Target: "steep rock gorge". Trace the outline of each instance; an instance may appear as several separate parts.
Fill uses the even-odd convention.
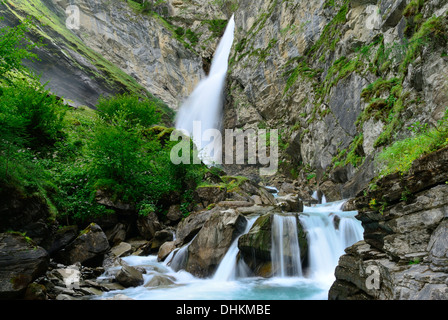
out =
[[[29,14],[42,23],[30,36],[36,40],[41,36],[46,46],[37,50],[41,60],[27,64],[42,76],[42,81],[51,80],[47,87],[74,105],[94,106],[98,97],[127,91],[155,95],[174,111],[207,73],[214,50],[229,17],[234,13],[236,24],[235,40],[231,55],[223,123],[227,129],[279,129],[281,160],[279,175],[266,179],[278,187],[309,197],[312,190],[320,189],[329,201],[356,196],[355,204],[366,231],[366,240],[348,249],[336,271],[337,280],[330,293],[332,299],[371,299],[446,298],[446,177],[431,170],[444,155],[438,152],[418,181],[412,180],[412,172],[404,184],[398,175],[382,179],[385,184],[372,195],[366,188],[380,170],[375,160],[378,153],[393,142],[410,135],[409,127],[416,122],[433,127],[442,117],[448,104],[447,2],[440,0],[417,1],[401,0],[322,0],[318,1],[264,0],[255,2],[246,0],[168,0],[149,10],[140,10],[134,1],[76,1],[80,14],[79,29],[68,30],[65,26],[67,17],[66,8],[73,2],[64,0],[38,0],[34,1],[6,1],[0,5],[1,25],[15,25]],[[377,266],[381,272],[382,286],[374,292],[364,287],[368,265]],[[395,191],[380,214],[377,210],[369,210],[369,201]],[[251,166],[228,165],[223,169],[230,174],[256,176]],[[413,198],[399,201],[403,194]],[[425,188],[411,189],[421,184]]]

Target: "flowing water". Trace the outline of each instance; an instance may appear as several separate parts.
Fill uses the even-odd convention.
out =
[[[214,163],[220,163],[222,151],[221,141],[215,141],[209,134],[210,130],[221,130],[223,95],[228,67],[228,59],[233,42],[235,25],[233,15],[228,24],[224,34],[213,57],[211,68],[208,76],[199,83],[191,95],[182,105],[177,115],[176,122],[176,129],[183,130],[190,136],[197,147],[199,151],[199,157],[205,164],[210,165]]]
[[[237,240],[232,244],[213,277],[206,279],[199,279],[179,267],[182,263],[177,262],[174,269],[172,256],[167,258],[164,262],[158,262],[156,256],[142,257],[132,256],[123,258],[128,264],[145,268],[147,272],[144,276],[145,284],[149,282],[154,276],[162,276],[170,278],[173,282],[169,285],[150,288],[143,286],[105,293],[101,298],[112,297],[117,294],[124,294],[134,299],[141,300],[325,300],[328,296],[328,291],[334,281],[334,271],[340,256],[344,253],[344,249],[362,239],[363,230],[360,222],[355,219],[356,212],[343,212],[339,210],[344,202],[340,202],[321,204],[304,208],[304,213],[299,214],[298,218],[306,231],[308,239],[308,265],[305,269],[299,264],[294,268],[284,269],[275,267],[279,270],[273,278],[265,278],[248,276],[246,265],[237,259],[238,251]],[[291,226],[297,224],[297,215],[282,214],[275,217],[272,227],[274,231],[273,242],[278,249],[271,250],[274,263],[281,265],[291,265],[291,261],[286,262],[279,258],[283,255],[273,252],[277,250],[285,250],[296,253],[295,258],[287,258],[296,261],[300,261],[296,238],[296,228]],[[185,258],[181,253],[187,251],[185,246],[173,256],[181,261]],[[248,232],[257,217],[250,217],[244,233]]]
[[[340,210],[343,202],[327,203],[324,195],[319,205],[304,208],[304,213],[296,214],[281,214],[274,216],[272,227],[272,246],[271,257],[274,274],[272,278],[253,277],[247,265],[238,256],[238,238],[232,244],[213,277],[209,279],[200,279],[183,270],[188,254],[188,245],[175,251],[163,262],[158,262],[156,256],[143,257],[131,256],[122,259],[130,265],[145,268],[144,286],[109,292],[98,298],[108,298],[120,294],[139,300],[300,300],[327,299],[329,289],[334,280],[334,270],[345,248],[362,239],[363,233],[361,223],[354,218],[356,212],[344,212]],[[200,151],[199,156],[205,164],[213,164],[220,156],[220,144],[211,143],[205,132],[210,129],[220,129],[223,95],[228,65],[228,59],[233,40],[235,24],[232,16],[223,37],[214,56],[209,76],[201,81],[189,98],[180,108],[176,122],[176,129],[184,129],[193,140]],[[308,265],[302,266],[297,231],[298,222],[303,226],[308,238]],[[165,286],[149,287],[145,286],[155,277],[164,278],[168,281]],[[100,278],[113,278],[113,274],[118,268],[111,268]],[[256,220],[257,216],[249,218],[245,233],[249,232],[250,228]],[[201,126],[200,130],[194,127],[195,122],[199,122]],[[278,190],[272,189],[275,196]],[[317,192],[313,196],[317,198]]]

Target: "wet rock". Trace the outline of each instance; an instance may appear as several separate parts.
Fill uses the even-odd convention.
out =
[[[174,278],[166,275],[157,274],[150,280],[145,285],[145,287],[150,288],[160,287],[163,286],[169,286],[174,284]]]
[[[246,218],[234,210],[230,209],[226,211],[217,211],[211,214],[201,230],[188,248],[188,258],[186,270],[196,276],[204,278],[213,274],[235,238],[243,232],[247,222]]]
[[[272,238],[272,227],[274,215],[280,213],[274,213],[273,212],[260,216],[256,221],[249,232],[239,238],[238,243],[242,258],[252,271],[257,275],[265,277],[272,275],[267,273],[267,270],[273,271],[266,266],[271,264]],[[305,261],[307,254],[307,248],[308,246],[305,231],[297,218],[297,224],[301,257],[302,261]]]
[[[117,273],[116,278],[117,282],[123,286],[127,288],[130,287],[136,287],[142,285],[144,282],[143,276],[141,272],[135,268],[126,264],[123,263],[121,270]]]
[[[175,241],[171,241],[169,242],[165,242],[160,248],[158,254],[158,261],[164,261],[169,254],[175,249],[176,249],[176,245]]]

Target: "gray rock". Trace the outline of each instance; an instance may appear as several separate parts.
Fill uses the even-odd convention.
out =
[[[157,231],[159,231],[162,229],[162,225],[159,220],[155,212],[151,212],[146,216],[139,216],[137,219],[137,228],[139,232],[139,233],[145,240],[149,240],[153,239]]]
[[[33,243],[30,239],[19,234],[11,233],[0,233],[0,299],[10,299],[21,298],[25,292],[29,284],[37,278],[45,273],[49,265],[49,254],[42,248]]]
[[[110,249],[109,243],[105,234],[99,225],[92,223],[85,230],[81,231],[80,235],[72,242],[63,249],[55,256],[55,260],[62,262],[66,265],[70,265],[79,262],[86,266],[97,267],[102,265],[105,255]]]
[[[135,268],[124,263],[121,269],[117,274],[116,277],[115,277],[118,283],[127,288],[132,287],[136,287],[141,285],[145,282],[144,281],[142,273]]]
[[[188,261],[185,269],[194,275],[202,278],[210,276],[213,274],[235,238],[243,232],[247,222],[246,218],[234,210],[230,209],[226,211],[217,211],[211,214],[198,234],[188,248]]]

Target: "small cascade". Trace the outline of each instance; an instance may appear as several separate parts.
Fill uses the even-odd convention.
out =
[[[238,259],[239,248],[238,247],[238,241],[241,236],[248,233],[257,219],[259,217],[254,217],[249,220],[247,224],[244,232],[234,240],[215,273],[213,279],[217,281],[230,281],[235,280],[238,276],[243,277],[247,276],[247,266],[245,266],[244,261],[237,261]]]
[[[188,256],[188,248],[189,246],[193,241],[195,237],[186,245],[185,245],[181,248],[176,249],[171,252],[165,260],[165,265],[168,266],[175,271],[178,271],[184,268],[187,262]]]
[[[302,277],[302,271],[299,242],[298,240],[297,215],[277,215],[279,214],[273,216],[272,229],[272,244],[271,255],[273,274],[277,277],[289,277],[293,276],[298,277]]]
[[[308,243],[308,260],[309,264],[308,269],[308,276],[321,282],[331,284],[334,280],[334,270],[337,265],[340,256],[344,254],[344,249],[363,239],[363,229],[360,221],[355,218],[356,212],[342,212],[341,207],[344,202],[336,202],[334,203],[324,204],[311,207],[305,207],[304,213],[300,215],[300,220],[307,233]]]

